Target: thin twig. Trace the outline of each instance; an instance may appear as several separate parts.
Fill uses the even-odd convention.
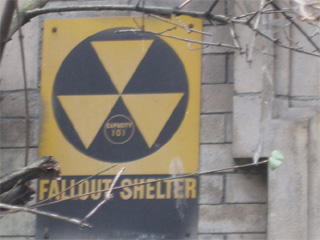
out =
[[[193,0],[187,0],[181,4],[178,8],[178,9],[182,9],[183,8]]]
[[[18,29],[19,39],[20,51],[21,55],[22,69],[23,76],[24,90],[25,113],[25,157],[24,166],[26,167],[28,164],[29,147],[30,135],[29,118],[30,120],[29,114],[27,86],[27,83],[25,57],[24,51],[23,36],[21,27],[20,25]],[[18,9],[18,1],[14,0],[17,16],[18,23],[20,23],[20,15]]]
[[[252,56],[253,50],[255,43],[256,38],[257,36],[257,32],[254,31],[253,34],[253,35],[249,44],[249,48],[247,58],[247,62],[251,63],[252,61]],[[261,12],[265,6],[265,0],[260,0],[260,7],[258,12],[257,13],[257,17],[256,21],[254,25],[254,30],[259,29],[258,28],[258,24],[259,26],[261,16]],[[249,19],[248,24],[250,24],[250,22],[253,18],[256,15],[254,15]]]
[[[159,20],[173,25],[178,27],[186,29],[184,28],[187,26],[183,26],[181,25],[176,23],[161,17],[153,14],[149,14],[149,16]],[[190,32],[193,32],[198,33],[204,35],[212,36],[212,34],[207,32],[199,31],[192,28],[188,28],[189,33]]]
[[[262,54],[266,56],[274,57],[275,59],[276,55],[274,54],[272,54],[265,51],[258,49],[260,48],[255,48],[255,50],[256,50]]]
[[[213,15],[207,16],[205,12],[188,11],[182,10],[175,8],[165,7],[145,6],[144,8],[135,6],[127,5],[98,5],[96,6],[77,6],[59,7],[51,8],[37,9],[25,12],[24,17],[24,23],[28,22],[32,18],[41,15],[49,13],[56,13],[78,11],[128,11],[143,12],[147,14],[154,14],[169,17],[173,15],[185,15],[193,17],[206,19],[208,18],[213,21],[216,21],[222,24],[228,24],[229,17],[224,16],[220,15]]]
[[[191,32],[189,28],[186,26],[184,25],[186,24],[182,24],[184,23],[180,20],[179,16],[175,16],[175,19],[178,20],[176,21],[180,23],[183,28],[184,29],[185,29],[188,34]]]
[[[293,10],[289,9],[274,10],[270,9],[266,9],[266,10],[261,11],[261,14],[273,14],[285,12],[296,13]],[[232,19],[240,19],[248,17],[252,17],[252,16],[257,14],[258,12],[256,11],[254,12],[247,13],[237,16],[236,16]],[[249,21],[248,19],[247,21]]]
[[[320,35],[320,31],[318,30],[317,30],[312,34],[309,36],[312,38],[316,36],[316,35]]]
[[[306,51],[299,48],[296,48],[285,45],[281,43],[279,39],[275,39],[266,34],[261,31],[257,29],[254,29],[252,25],[251,24],[247,24],[243,22],[240,23],[244,24],[254,31],[256,32],[263,37],[272,42],[279,47],[283,48],[296,52],[302,53],[308,55],[314,56],[316,57],[320,57],[320,54],[318,54]]]
[[[204,175],[231,170],[234,170],[247,167],[256,166],[269,163],[268,162],[268,160],[264,160],[256,163],[251,163],[242,165],[238,165],[233,167],[224,168],[212,170],[202,172],[198,172],[176,176],[174,177],[162,178],[150,181],[140,182],[141,183],[130,184],[122,186],[114,187],[113,190],[119,190],[124,188],[137,186],[141,185],[145,185],[151,183],[155,183],[161,181],[165,181],[178,179],[190,177],[194,177]],[[38,207],[42,207],[59,203],[75,199],[93,194],[95,194],[105,192],[109,190],[110,189],[102,189],[104,190],[100,190],[87,193],[79,195],[75,195],[75,196],[51,202],[37,206]]]
[[[320,53],[320,49],[318,45],[311,39],[313,38],[310,38],[308,34],[304,31],[302,27],[293,20],[291,16],[288,15],[284,12],[282,12],[282,15],[296,27],[306,38],[312,45],[313,46],[314,46],[316,50]],[[282,9],[275,3],[273,2],[271,3],[273,7],[274,7],[278,10]]]
[[[90,228],[92,227],[90,224],[82,223],[82,221],[74,218],[71,218],[63,216],[53,213],[46,212],[33,209],[25,207],[20,207],[2,203],[0,203],[0,208],[3,208],[9,210],[13,210],[17,212],[26,212],[43,216],[50,217],[55,219],[60,220],[77,225]]]
[[[209,47],[208,45],[204,45],[200,47],[196,48],[191,47],[191,43],[188,42],[187,45],[189,50],[194,51],[205,49]]]
[[[220,43],[216,43],[200,41],[188,39],[183,38],[175,36],[163,34],[163,32],[162,32],[144,31],[144,33],[148,33],[161,36],[183,41],[193,43],[197,43],[197,44],[215,46],[224,47],[234,49],[238,49],[238,47],[232,45]],[[143,32],[139,29],[129,29],[127,30],[120,30],[116,31],[116,33],[133,32]],[[167,30],[163,31],[165,32],[169,31]],[[173,28],[174,29],[169,29],[171,30],[175,29]]]
[[[208,10],[206,11],[206,15],[208,15],[209,16],[211,12],[212,11],[219,1],[220,0],[215,0]]]
[[[219,15],[207,14],[207,12],[203,12],[189,11],[181,10],[176,8],[164,7],[147,6],[143,7],[131,5],[113,5],[105,6],[98,5],[96,6],[76,6],[60,7],[40,9],[28,10],[24,12],[23,18],[22,25],[28,22],[32,18],[43,14],[52,13],[56,13],[76,11],[128,11],[143,12],[146,14],[153,14],[168,17],[175,15],[179,16],[183,15],[210,20],[210,22],[214,21],[224,25],[231,24],[245,24],[251,28],[251,24],[249,24],[245,21],[242,21],[235,18],[231,18],[227,16]],[[300,49],[287,46],[283,44],[277,40],[272,42],[278,46],[287,49],[294,51],[306,54],[319,57],[320,55]],[[236,46],[232,46],[228,45],[223,46],[223,44],[209,43],[208,45],[238,49]],[[273,39],[257,29],[256,32],[263,37],[267,38],[269,40]],[[269,14],[272,12],[268,10]]]
[[[293,44],[294,41],[292,40],[286,31],[285,27],[284,29],[283,27],[282,31],[285,37],[290,44]]]
[[[142,13],[142,26],[141,28],[144,32],[145,28],[145,14],[143,10]],[[144,8],[145,4],[145,0],[142,0],[142,8]]]
[[[114,179],[107,193],[106,194],[104,199],[91,211],[86,215],[82,221],[84,223],[85,223],[87,219],[88,219],[94,214],[107,202],[112,198],[112,192],[114,188],[114,187],[121,175],[125,168],[122,168],[117,174]]]
[[[238,37],[235,31],[233,24],[230,24],[230,33],[232,37],[234,45],[239,49],[240,53],[244,53],[242,51],[242,48]]]
[[[252,20],[260,13],[262,12],[258,11],[254,13],[247,21],[248,24],[251,23]]]

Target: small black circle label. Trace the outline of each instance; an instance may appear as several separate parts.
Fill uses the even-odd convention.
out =
[[[105,123],[104,130],[105,136],[108,140],[110,142],[114,144],[123,144],[129,141],[132,137],[134,133],[134,124],[132,120],[128,117],[121,115],[117,115],[112,117]]]

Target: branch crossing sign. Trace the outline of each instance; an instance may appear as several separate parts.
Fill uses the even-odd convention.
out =
[[[129,185],[166,177],[195,172],[198,168],[199,144],[199,123],[201,54],[200,50],[193,50],[201,45],[156,35],[149,32],[162,32],[172,27],[168,22],[145,18],[145,33],[133,30],[137,26],[132,18],[80,19],[46,20],[44,24],[43,45],[42,80],[41,91],[45,112],[40,141],[39,155],[54,155],[61,165],[62,173],[62,180],[40,180],[38,184],[38,201],[53,197],[50,201],[65,200],[62,204],[45,207],[51,211],[62,212],[71,216],[84,217],[103,197],[101,190],[108,189],[114,176],[121,167],[126,167],[118,185]],[[68,238],[72,235],[78,239],[119,238],[136,238],[142,235],[158,238],[169,239],[196,235],[196,226],[191,225],[197,220],[197,177],[190,177],[185,179],[164,181],[122,189],[115,192],[115,199],[101,209],[109,214],[97,213],[88,221],[94,225],[95,231],[78,230],[59,222],[38,217],[37,237],[42,238],[44,229],[49,229],[47,233],[52,239]],[[201,41],[201,35],[197,33],[189,33],[183,28],[178,28],[170,33],[175,37]],[[120,165],[57,196],[55,195],[83,179],[115,164]],[[181,21],[186,25],[201,31],[202,21],[187,17],[181,17]],[[106,221],[112,213],[117,214],[111,223]],[[153,223],[152,227],[137,221],[144,222],[149,219]],[[82,196],[74,200],[67,199],[77,196]],[[165,216],[171,219],[164,221]]]

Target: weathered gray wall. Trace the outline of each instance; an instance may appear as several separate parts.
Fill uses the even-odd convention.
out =
[[[263,75],[260,68],[266,61],[273,64],[273,60],[266,60],[262,54],[255,53],[253,63],[250,67],[240,55],[235,55],[226,49],[215,47],[203,48],[202,71],[201,123],[200,148],[200,171],[229,167],[236,165],[234,158],[248,159],[252,157],[259,141],[260,126],[261,100],[263,89]],[[284,166],[279,172],[269,173],[269,194],[267,194],[267,172],[265,166],[237,171],[231,171],[203,176],[200,179],[199,214],[198,230],[200,239],[216,240],[229,239],[266,239],[268,230],[269,239],[280,239],[285,236],[285,232],[277,232],[276,227],[289,221],[276,215],[287,207],[279,207],[280,196],[287,194],[287,184],[276,188],[272,181],[282,181],[287,170]],[[289,58],[288,52],[276,49],[279,53],[275,65],[282,66],[274,69],[276,95],[275,104],[272,111],[273,118],[284,119],[300,113],[304,116],[313,120],[290,121],[290,125],[286,120],[269,123],[268,128],[278,128],[283,124],[277,141],[270,141],[274,132],[264,135],[269,141],[262,152],[262,157],[267,157],[271,149],[283,147],[285,155],[291,157],[292,151],[296,151],[295,144],[306,146],[301,151],[301,155],[294,157],[304,159],[308,153],[313,161],[311,165],[302,164],[301,183],[312,186],[309,190],[314,198],[301,199],[304,204],[308,202],[318,212],[319,192],[311,191],[319,187],[320,178],[308,177],[308,172],[319,168],[319,154],[313,141],[320,141],[314,131],[319,131],[319,120],[311,116],[315,115],[311,107],[319,104],[319,72],[314,72],[317,63],[300,56]],[[7,44],[1,66],[0,98],[1,110],[1,176],[24,164],[24,111],[23,88],[19,47],[16,33],[12,40]],[[37,159],[38,138],[41,121],[40,80],[41,31],[43,18],[104,17],[123,15],[141,15],[134,13],[101,12],[97,13],[74,13],[50,14],[36,18],[23,27],[26,54],[28,89],[31,124],[31,135],[30,162]],[[35,233],[34,216],[20,213],[14,215],[6,216],[0,220],[0,239],[32,239]],[[205,23],[204,30],[213,33],[213,37],[204,36],[204,40],[230,43],[231,39],[227,27],[212,27]],[[132,4],[134,1],[86,1],[52,1],[47,7],[63,5],[107,3]],[[220,1],[213,13],[220,14],[230,13],[233,7],[228,1]],[[186,9],[201,10],[207,9],[213,1],[198,0],[191,3]],[[177,6],[185,0],[167,1],[154,0],[146,3],[161,6]],[[299,66],[299,61],[309,62],[316,65],[310,66],[308,84],[305,84],[306,78]],[[313,224],[309,230],[315,237],[316,231],[314,225],[319,224],[319,212],[317,216],[309,219]],[[238,33],[243,41],[252,35],[243,29],[238,29]],[[301,190],[293,189],[290,193],[299,196]],[[288,176],[285,183],[289,184],[295,176]],[[296,125],[296,132],[301,128],[301,133],[291,132]],[[267,217],[267,207],[273,211]],[[300,203],[292,201],[293,207]],[[292,72],[288,75],[289,64]],[[309,152],[308,143],[312,145]],[[262,40],[256,44],[264,44]],[[2,6],[4,1],[0,1]]]
[[[283,166],[276,170],[268,172],[268,209],[267,236],[268,240],[279,239],[319,239],[320,233],[320,217],[319,213],[320,205],[319,182],[320,160],[319,156],[320,146],[319,136],[320,90],[319,86],[320,74],[320,60],[317,58],[275,47],[267,41],[258,36],[256,43],[268,54],[275,55],[274,59],[267,57],[262,54],[254,54],[252,65],[244,64],[245,56],[235,55],[234,69],[235,83],[234,109],[233,154],[235,158],[245,158],[256,154],[260,157],[268,157],[272,150],[278,149],[283,152],[285,159]],[[311,50],[310,44],[305,37],[295,28],[291,26],[287,31],[292,42],[301,44],[305,50]],[[281,30],[272,28],[273,19],[265,15],[264,21],[270,23],[265,25],[264,32],[272,31],[275,37],[285,42],[287,38]],[[242,40],[253,36],[251,31],[242,27],[236,28]],[[305,32],[311,36],[313,27],[306,23],[298,22]],[[313,40],[319,44],[320,39],[317,35]],[[235,11],[241,12],[240,7],[236,6]],[[284,3],[278,0],[278,4]]]

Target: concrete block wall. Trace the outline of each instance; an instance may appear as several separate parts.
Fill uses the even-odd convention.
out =
[[[285,159],[283,166],[275,171],[268,171],[268,225],[267,239],[290,239],[294,240],[303,239],[319,239],[320,233],[320,222],[319,211],[315,211],[319,206],[320,199],[319,190],[319,148],[320,144],[319,137],[320,90],[319,86],[320,68],[320,60],[317,58],[275,47],[262,39],[257,38],[256,44],[276,57],[266,57],[261,54],[255,54],[253,64],[246,64],[243,56],[235,54],[234,68],[235,80],[235,89],[233,123],[233,157],[238,158],[248,158],[259,152],[259,143],[261,148],[260,157],[266,157],[270,156],[271,151],[277,149],[283,152]],[[312,51],[313,49],[298,29],[290,26],[290,39],[299,44],[306,50]],[[251,31],[240,26],[237,30],[241,40],[252,35]],[[314,30],[304,22],[298,22],[309,35]],[[285,42],[287,37],[283,32],[278,32],[274,36]],[[313,41],[319,43],[320,37],[316,35]],[[234,10],[241,12],[239,5]],[[278,4],[282,4],[286,1],[277,1]],[[317,134],[313,133],[317,128]]]
[[[5,49],[0,67],[0,175],[3,176],[18,168],[24,167],[25,145],[25,108],[21,56],[17,34],[15,34],[10,42],[8,42]],[[24,37],[26,68],[28,93],[30,122],[30,135],[29,164],[37,159],[39,131],[40,127],[40,123],[39,119],[41,110],[40,105],[39,72],[39,60],[40,38],[41,29],[39,27],[40,20],[36,18],[29,23],[25,25],[22,29]],[[0,240],[7,240],[14,239],[21,240],[33,240],[35,233],[35,216],[27,213],[15,213],[17,214],[6,215],[0,218]],[[0,1],[0,9],[1,13],[6,1]]]
[[[264,168],[236,171],[232,170],[200,177],[198,239],[222,239],[226,240],[249,239],[266,239],[267,223],[267,205],[266,172]],[[200,155],[200,171],[224,168],[235,166],[233,154],[233,121],[234,111],[233,98],[235,89],[234,82],[234,55],[227,49],[211,47],[203,49],[202,67]],[[1,176],[23,165],[24,157],[24,135],[25,127],[24,98],[17,33],[6,47],[1,66],[0,98],[1,110]],[[41,35],[42,20],[46,18],[95,17],[104,17],[122,15],[140,15],[134,13],[98,12],[99,13],[73,13],[51,14],[34,19],[22,29],[25,39],[27,66],[27,73],[30,116],[30,130],[31,128],[29,157],[30,161],[37,160],[37,153],[39,130],[41,123],[40,75]],[[0,237],[5,240],[14,239],[22,240],[33,239],[35,226],[34,216],[23,214],[14,214],[0,219]],[[203,30],[212,33],[212,37],[205,37],[204,41],[210,41],[230,43],[229,30],[220,26],[213,27],[206,23]],[[202,11],[207,9],[212,3],[211,0],[192,1],[185,9]],[[230,12],[230,2],[221,0],[212,13],[223,14]],[[159,6],[178,6],[184,0],[168,1],[158,1],[152,1]],[[53,1],[47,6],[71,5],[78,4],[78,1]],[[108,1],[108,4],[132,4],[132,1],[115,1]],[[102,1],[80,1],[84,4],[96,4]],[[249,90],[255,93],[255,88]],[[19,228],[14,227],[19,223]],[[151,4],[148,0],[146,4]]]
[[[221,239],[266,239],[267,215],[266,171],[263,168],[258,170],[248,169],[241,171],[230,170],[220,173],[200,176],[199,217],[198,227],[199,235],[199,239],[208,239],[212,240]],[[232,150],[233,139],[232,134],[233,98],[234,94],[233,73],[233,53],[212,50],[203,51],[202,72],[201,126],[200,143],[200,171],[205,171],[230,167],[235,166]]]
[[[267,212],[266,169],[260,168],[258,169],[246,169],[242,171],[237,171],[231,170],[220,173],[212,174],[200,177],[199,218],[198,227],[199,235],[198,239],[208,239],[212,240],[229,239],[266,239],[267,223]],[[200,157],[200,171],[231,167],[236,165],[233,155],[233,117],[234,113],[233,102],[235,88],[234,83],[234,55],[227,49],[215,47],[203,48],[202,69],[202,88],[201,111]],[[204,41],[231,43],[229,30],[225,27],[214,27],[204,24],[204,31],[213,34],[213,37],[209,36],[204,36]],[[224,1],[225,6],[220,9],[220,14],[228,13],[232,10],[230,2]]]

